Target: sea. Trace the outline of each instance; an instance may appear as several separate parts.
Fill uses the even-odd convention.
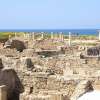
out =
[[[29,33],[34,32],[44,32],[49,33],[53,32],[54,33],[58,33],[62,32],[64,34],[68,34],[70,32],[74,34],[81,35],[98,35],[99,32],[97,31],[100,29],[0,29],[0,32],[31,32]]]

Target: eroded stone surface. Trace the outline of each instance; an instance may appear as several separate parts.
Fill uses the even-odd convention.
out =
[[[0,81],[4,84],[0,84],[2,85],[8,85],[6,84],[5,84],[8,80],[13,79],[14,74],[6,80],[3,76],[9,76],[10,74],[8,73],[2,76],[2,73],[11,70],[15,71],[15,72],[18,76],[20,81],[24,88],[24,92],[20,95],[20,100],[71,100],[77,100],[80,96],[93,89],[97,89],[100,85],[100,74],[99,76],[100,68],[100,62],[98,57],[92,57],[85,55],[84,56],[85,48],[86,47],[78,48],[78,46],[73,46],[69,47],[63,42],[56,40],[37,40],[32,41],[32,39],[28,40],[26,40],[22,39],[23,43],[28,42],[25,44],[28,44],[27,49],[24,49],[23,52],[19,52],[14,48],[1,48],[0,51],[0,74],[1,80],[5,79],[4,82]],[[13,81],[17,81],[16,77]],[[81,55],[82,53],[84,57],[79,56]],[[12,83],[11,80],[9,84],[13,84]],[[11,85],[7,87],[11,88],[10,87]],[[11,89],[13,89],[12,86]],[[17,91],[16,88],[15,91]]]

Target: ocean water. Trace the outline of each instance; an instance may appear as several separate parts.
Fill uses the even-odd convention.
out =
[[[70,32],[74,34],[81,35],[97,35],[98,33],[98,29],[1,29],[0,32],[47,32],[48,33],[52,32],[57,33],[62,32],[64,34],[68,34]]]

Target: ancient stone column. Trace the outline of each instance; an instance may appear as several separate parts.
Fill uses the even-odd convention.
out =
[[[9,39],[11,39],[11,35],[9,35]]]
[[[71,46],[71,32],[69,32],[69,46]]]
[[[60,40],[62,40],[62,32],[60,32],[59,37]]]
[[[24,33],[24,38],[26,38],[26,33]]]
[[[17,36],[16,32],[14,33],[15,37]]]
[[[7,89],[5,85],[1,85],[3,86],[0,86],[0,100],[7,100]]]
[[[64,41],[64,35],[62,33],[61,38],[61,40]]]
[[[30,39],[30,33],[27,33],[27,39]]]
[[[58,38],[58,33],[56,33],[55,36],[55,40],[59,39]]]
[[[32,35],[34,41],[35,39],[35,33],[33,31]]]
[[[63,41],[64,41],[64,37],[62,32],[60,32],[59,37],[60,40]]]
[[[54,36],[52,31],[51,34],[51,39],[54,39]]]
[[[41,32],[41,39],[44,39],[44,32]]]
[[[31,40],[34,38],[31,36],[33,36],[31,32],[29,32],[28,35],[28,39]]]
[[[100,39],[100,29],[99,31],[99,41]]]
[[[27,40],[28,36],[28,33],[24,33],[24,36]]]

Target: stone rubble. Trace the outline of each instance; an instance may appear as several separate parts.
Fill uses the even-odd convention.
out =
[[[6,48],[0,48],[0,68],[4,70],[8,70],[13,69],[17,74],[24,88],[24,92],[20,94],[20,100],[77,100],[80,96],[84,94],[91,89],[94,89],[100,86],[100,77],[99,73],[100,69],[100,61],[98,58],[85,55],[84,54],[85,58],[83,59],[80,58],[81,53],[85,54],[84,51],[85,51],[83,47],[73,46],[69,47],[63,42],[55,40],[37,40],[35,41],[22,39],[18,39],[18,41],[22,41],[22,43],[27,47],[25,48],[20,49],[24,51],[20,52],[16,47],[18,45],[14,45],[13,48],[7,48],[7,42],[6,42],[4,47]],[[14,38],[11,40],[15,40],[18,38],[14,39]],[[28,44],[28,46],[25,45]]]

